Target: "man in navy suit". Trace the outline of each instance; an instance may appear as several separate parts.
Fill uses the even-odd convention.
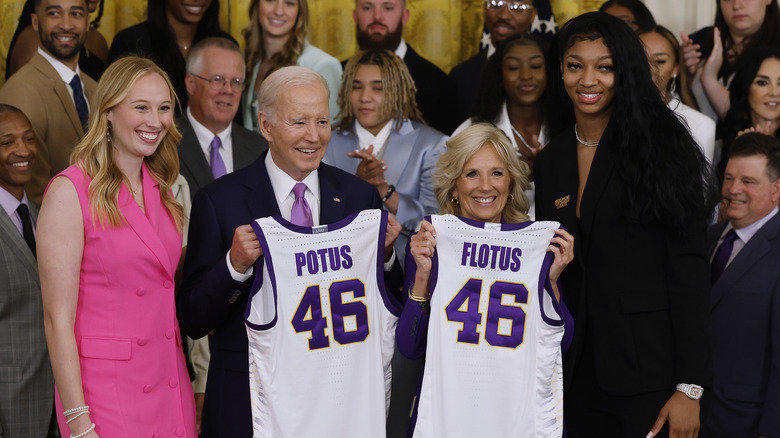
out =
[[[262,255],[260,245],[249,223],[256,218],[277,214],[291,221],[295,196],[292,190],[297,183],[306,183],[304,198],[310,208],[311,220],[315,226],[335,222],[356,211],[381,207],[382,203],[375,188],[352,175],[321,163],[331,134],[327,87],[323,78],[310,69],[295,66],[279,69],[264,80],[258,96],[260,129],[269,144],[269,150],[249,166],[220,178],[197,193],[193,203],[189,236],[189,246],[184,265],[184,279],[178,300],[178,312],[182,326],[190,337],[198,338],[214,331],[202,424],[202,437],[252,437],[247,338],[244,317],[255,261]],[[399,223],[391,218],[386,239],[386,270],[393,266],[392,275],[386,275],[386,286],[393,289],[401,280],[397,262],[393,265],[392,246],[400,231]]]
[[[708,437],[780,437],[780,217],[777,213],[780,199],[780,139],[757,133],[749,133],[737,138],[731,146],[722,189],[722,212],[728,220],[712,226],[708,232],[708,242],[712,257],[713,281],[711,301],[710,339],[713,357],[714,381],[709,412],[704,433]]]

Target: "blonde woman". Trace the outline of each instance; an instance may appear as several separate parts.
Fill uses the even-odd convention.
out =
[[[242,99],[244,127],[259,132],[257,95],[264,79],[272,72],[282,67],[296,65],[310,68],[324,77],[329,91],[329,109],[332,119],[338,112],[337,98],[342,74],[342,67],[338,60],[308,43],[309,21],[307,0],[254,0],[249,7],[250,24],[243,30],[246,50],[245,56],[248,86]]]
[[[174,90],[166,74],[150,60],[130,56],[117,61],[108,68],[99,82],[88,132],[72,154],[72,165],[52,180],[45,196],[38,222],[39,264],[47,341],[57,389],[56,410],[62,435],[87,438],[102,437],[176,436],[196,437],[193,393],[182,352],[174,301],[174,277],[181,253],[183,211],[170,192],[178,173],[177,144],[181,137],[173,122]]]

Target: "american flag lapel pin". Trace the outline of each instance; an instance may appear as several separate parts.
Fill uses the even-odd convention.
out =
[[[333,200],[334,202],[339,203],[341,202],[340,198],[336,197],[334,197]]]

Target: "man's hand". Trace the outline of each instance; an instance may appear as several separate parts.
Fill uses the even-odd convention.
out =
[[[243,274],[249,269],[262,254],[262,249],[254,231],[250,225],[243,225],[236,228],[230,250],[230,261],[233,268],[237,272]]]
[[[647,434],[647,438],[651,438],[656,435],[664,425],[668,420],[670,432],[669,438],[697,438],[700,427],[700,405],[698,400],[693,400],[689,398],[681,392],[676,391],[661,410],[657,419],[653,426],[651,431]]]

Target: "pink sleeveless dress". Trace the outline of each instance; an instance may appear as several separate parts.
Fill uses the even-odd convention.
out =
[[[84,227],[84,248],[80,274],[79,293],[75,325],[75,337],[79,352],[84,396],[97,432],[102,438],[179,437],[197,438],[193,393],[182,350],[174,297],[174,275],[180,258],[182,237],[176,228],[174,220],[160,200],[159,186],[144,165],[142,171],[146,214],[139,208],[124,185],[120,189],[118,203],[127,222],[118,228],[93,220],[88,197],[88,186],[91,179],[74,164],[58,175],[67,177],[76,187],[82,212]],[[65,421],[59,395],[55,399],[60,430],[64,438],[71,435]]]

